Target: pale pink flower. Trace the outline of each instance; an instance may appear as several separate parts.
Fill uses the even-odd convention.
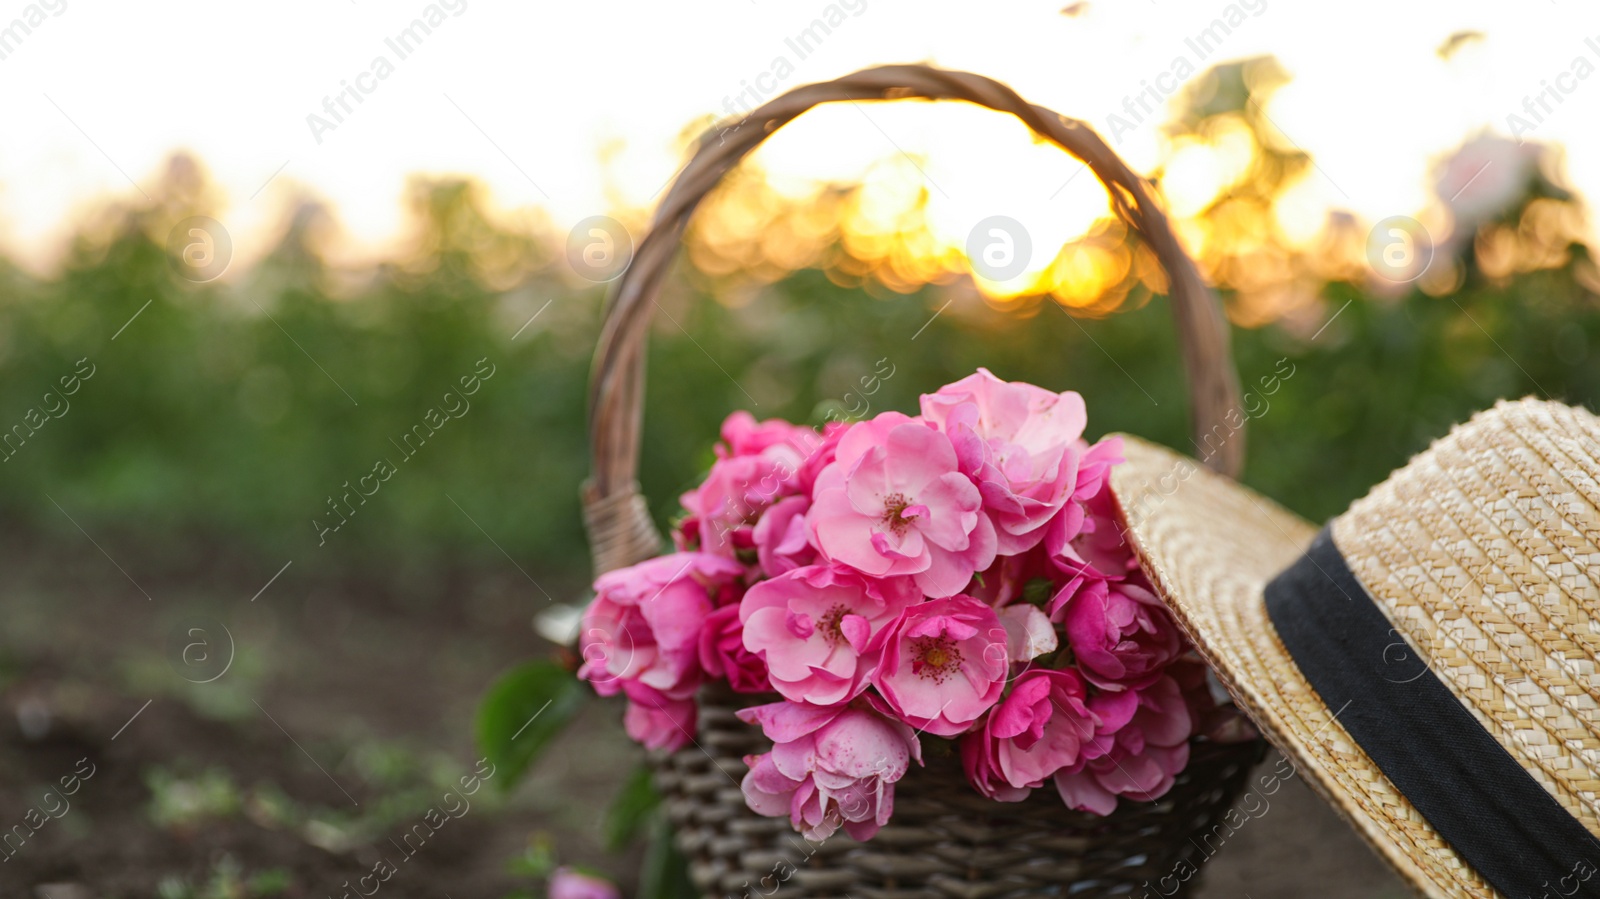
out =
[[[766,664],[759,656],[745,648],[743,641],[743,626],[739,619],[740,605],[729,605],[717,609],[707,616],[700,635],[699,656],[701,667],[710,678],[726,680],[733,691],[743,693],[762,693],[771,691]]]
[[[600,576],[594,584],[596,595],[583,617],[579,641],[583,662],[578,674],[603,695],[613,695],[633,680],[671,698],[688,698],[703,679],[698,657],[699,635],[705,620],[723,594],[734,590],[745,569],[733,561],[702,553],[677,553],[653,559]]]
[[[1006,382],[981,367],[973,374],[921,397],[921,410],[926,419],[943,426],[953,411],[964,405],[973,405],[980,415],[975,430],[983,440],[995,439],[1032,453],[1041,452],[1055,446],[1071,444],[1081,438],[1087,419],[1083,397],[1072,391],[1057,393],[1023,382]]]
[[[688,514],[673,535],[679,549],[695,549],[749,562],[754,543],[752,530],[764,511],[781,499],[800,493],[799,472],[806,459],[823,440],[815,430],[775,419],[758,423],[748,412],[738,411],[729,416],[722,428],[723,442],[715,448],[717,458],[703,483],[682,495],[681,502]]]
[[[817,565],[800,568],[752,586],[740,603],[744,647],[765,659],[773,689],[790,700],[828,706],[858,696],[876,664],[877,654],[868,650],[871,640],[884,626],[896,620],[903,609],[920,598],[910,578],[873,579],[841,567]]]
[[[775,817],[787,814],[793,827],[809,840],[820,841],[832,835],[841,825],[854,840],[869,840],[889,819],[893,809],[894,784],[904,776],[912,759],[921,764],[920,744],[910,727],[865,709],[845,705],[828,708],[785,702],[743,709],[737,715],[747,723],[759,723],[774,746],[771,752],[745,758],[750,769],[741,784],[748,806],[759,814]]]
[[[851,426],[840,438],[835,461],[819,474],[808,520],[814,543],[826,557],[876,577],[911,575],[925,594],[936,597],[955,595],[967,585],[975,571],[987,568],[995,558],[996,541],[993,524],[981,510],[982,498],[973,482],[958,470],[956,455],[948,437],[926,424],[896,413],[886,413]]]
[[[980,728],[966,735],[961,742],[962,761],[969,782],[983,795],[1000,801],[1019,802],[1059,770],[1079,764],[1081,749],[1104,724],[1086,705],[1087,690],[1080,676],[1069,670],[1031,670],[1017,677],[1008,696],[993,709]]]
[[[1084,402],[1076,392],[1054,393],[1026,383],[1002,381],[982,367],[974,374],[922,397],[922,416],[949,434],[964,470],[978,482],[986,509],[996,525],[999,554],[1013,556],[1037,545],[1078,488],[1079,455],[1087,446],[1080,440],[1086,421]]]
[[[816,552],[809,542],[809,536],[805,523],[805,514],[810,505],[810,498],[802,495],[784,498],[765,511],[756,525],[752,535],[761,572],[769,578],[815,562]]]
[[[1123,726],[1097,735],[1084,750],[1085,760],[1075,770],[1065,769],[1055,774],[1055,783],[1067,807],[1107,816],[1115,809],[1119,795],[1140,802],[1153,801],[1168,792],[1188,761],[1192,719],[1178,683],[1171,677],[1164,677],[1145,690],[1100,694],[1089,702],[1090,710],[1108,719],[1132,705],[1131,719]]]
[[[688,515],[681,525],[677,539],[680,548],[697,546],[698,550],[729,558],[754,548],[753,528],[765,510],[784,496],[792,495],[796,489],[795,478],[801,459],[780,446],[766,454],[727,457],[714,462],[703,484],[681,496],[680,500]]]
[[[1481,224],[1516,210],[1517,204],[1528,201],[1530,191],[1538,191],[1544,178],[1540,170],[1541,158],[1549,154],[1549,148],[1538,143],[1483,133],[1467,141],[1433,169],[1434,191],[1453,215],[1454,228],[1451,235],[1455,240],[1470,239]]]
[[[1005,607],[997,610],[997,615],[1006,635],[1008,660],[1012,663],[1025,663],[1042,655],[1056,651],[1059,645],[1058,637],[1054,626],[1047,615],[1038,606],[1023,603]]]
[[[872,647],[882,653],[871,681],[891,709],[905,722],[937,736],[953,736],[966,730],[1000,699],[1009,666],[1006,631],[991,607],[969,596],[931,600],[908,608],[897,622],[881,630]]]
[[[624,681],[620,687],[629,700],[624,716],[625,730],[630,737],[648,749],[674,752],[690,743],[697,727],[697,706],[692,696],[680,698],[668,696],[637,681]]]
[[[578,871],[565,865],[557,868],[552,874],[548,890],[548,899],[621,899],[619,890],[616,885],[605,879]]]
[[[1079,575],[1051,600],[1051,617],[1061,621],[1078,666],[1088,680],[1104,690],[1140,689],[1151,686],[1184,650],[1183,638],[1162,602],[1149,589],[1134,580],[1105,580]]]

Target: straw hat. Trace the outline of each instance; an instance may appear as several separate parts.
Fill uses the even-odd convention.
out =
[[[1551,401],[1499,403],[1439,440],[1321,530],[1266,499],[1165,449],[1126,437],[1126,463],[1113,469],[1112,486],[1145,569],[1205,657],[1267,736],[1400,874],[1429,897],[1600,896],[1600,513],[1600,418]]]

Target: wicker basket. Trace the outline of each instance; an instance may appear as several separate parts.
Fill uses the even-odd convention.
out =
[[[1126,897],[1159,886],[1185,895],[1199,878],[1181,876],[1205,853],[1199,835],[1210,831],[1238,793],[1263,745],[1193,743],[1190,763],[1169,793],[1150,804],[1124,801],[1109,818],[1072,812],[1047,787],[1020,804],[988,801],[971,789],[944,741],[925,741],[928,760],[897,784],[894,817],[869,843],[857,843],[841,832],[816,845],[802,839],[784,818],[762,818],[747,808],[739,788],[744,756],[771,748],[759,730],[734,718],[737,708],[767,700],[710,687],[702,695],[697,745],[654,758],[658,785],[697,886],[710,897],[770,895],[781,886],[789,897],[851,896],[855,899],[982,899],[1025,896]],[[985,77],[918,66],[884,66],[792,90],[705,140],[679,175],[608,305],[590,386],[591,479],[584,486],[585,517],[597,574],[657,556],[663,544],[635,481],[640,446],[645,340],[657,292],[680,246],[683,230],[699,203],[727,172],[772,132],[819,103],[904,99],[963,100],[1011,114],[1085,163],[1106,187],[1117,211],[1161,261],[1170,282],[1169,295],[1186,370],[1197,446],[1212,432],[1230,434],[1208,464],[1234,476],[1243,462],[1243,440],[1237,424],[1240,396],[1224,318],[1214,295],[1184,252],[1147,186],[1087,125],[1026,102],[1006,86]]]
[[[1154,803],[1125,802],[1109,818],[1068,810],[1048,784],[1021,803],[998,803],[981,796],[966,783],[957,754],[934,754],[951,743],[925,740],[926,766],[912,768],[895,787],[894,817],[870,842],[856,842],[842,831],[816,844],[796,834],[787,818],[759,817],[747,809],[738,783],[748,769],[741,758],[772,748],[759,730],[733,717],[738,707],[780,697],[749,697],[713,686],[700,694],[699,747],[656,757],[656,786],[667,799],[667,812],[696,884],[710,897],[740,899],[772,894],[781,882],[785,897],[849,897],[856,899],[997,899],[1043,896],[1098,897],[1185,896],[1198,879],[1183,880],[1183,870],[1197,870],[1217,842],[1211,831],[1219,814],[1238,793],[1265,744],[1222,745],[1198,742],[1171,790]]]

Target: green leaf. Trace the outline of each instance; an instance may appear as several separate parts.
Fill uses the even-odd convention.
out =
[[[1030,580],[1025,584],[1023,592],[1023,601],[1038,606],[1044,606],[1053,596],[1056,591],[1055,583],[1047,578],[1035,578]]]
[[[655,815],[652,820],[651,834],[642,865],[637,899],[698,899],[699,895],[689,876],[688,862],[676,845],[669,823],[663,815]]]
[[[660,798],[653,786],[650,767],[642,764],[636,768],[618,792],[608,809],[603,826],[604,840],[608,851],[619,852],[635,839],[649,821],[651,813],[659,806]]]
[[[476,723],[477,744],[495,768],[495,780],[502,792],[509,792],[554,736],[560,732],[583,706],[590,695],[588,688],[563,667],[547,660],[525,663],[501,676],[490,688],[479,706]]]

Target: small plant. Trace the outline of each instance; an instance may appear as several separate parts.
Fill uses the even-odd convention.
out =
[[[284,869],[272,868],[247,875],[241,863],[231,855],[224,855],[214,863],[209,879],[199,886],[191,885],[183,876],[167,875],[157,884],[156,895],[161,899],[267,899],[284,894],[293,884],[293,877]]]
[[[211,768],[191,777],[178,776],[162,766],[147,770],[143,779],[152,796],[147,812],[151,821],[161,828],[187,830],[196,828],[210,820],[232,817],[240,812],[242,806],[241,795],[230,774],[223,769]]]

